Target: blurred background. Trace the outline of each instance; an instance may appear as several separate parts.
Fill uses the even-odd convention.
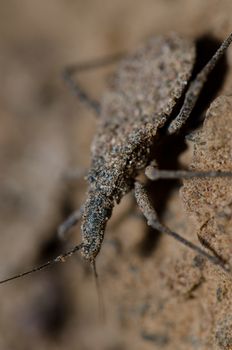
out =
[[[232,4],[230,0],[132,0],[55,0],[9,0],[0,2],[0,167],[0,279],[39,264],[64,251],[80,240],[79,226],[73,230],[67,242],[58,242],[56,231],[59,224],[84,201],[86,188],[85,180],[67,180],[67,175],[77,169],[88,168],[90,161],[90,145],[96,126],[95,117],[76,100],[61,79],[61,71],[67,64],[89,60],[124,51],[130,51],[149,36],[175,31],[195,40],[207,35],[218,41],[222,41],[232,28]],[[96,289],[91,269],[83,263],[78,255],[66,262],[39,273],[0,286],[0,350],[24,349],[105,349],[109,350],[124,349],[227,349],[211,339],[214,324],[210,316],[214,310],[207,308],[201,297],[186,298],[177,290],[186,283],[175,287],[175,276],[165,277],[173,261],[190,261],[193,255],[166,237],[147,245],[147,229],[143,220],[137,214],[132,196],[128,195],[116,209],[107,230],[107,236],[98,260],[98,268],[105,309],[106,322],[101,319]],[[183,212],[179,213],[180,201],[177,189],[172,191],[165,208],[164,221],[180,232],[185,232],[194,241],[194,227]],[[100,98],[107,85],[107,79],[114,66],[79,76],[83,86],[96,98]],[[232,83],[231,67],[232,63],[232,48],[227,53],[228,73],[219,93],[231,91]],[[190,157],[186,151],[183,162]],[[188,281],[188,272],[183,278]]]

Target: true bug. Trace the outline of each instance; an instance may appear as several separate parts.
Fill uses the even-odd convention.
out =
[[[153,228],[172,236],[180,242],[210,260],[213,264],[218,265],[225,271],[230,271],[229,267],[216,256],[211,255],[202,249],[161,224],[149,200],[144,186],[136,180],[137,175],[146,168],[146,173],[151,180],[161,177],[201,177],[232,176],[231,172],[167,172],[159,171],[150,165],[151,160],[151,150],[158,138],[160,130],[166,125],[168,134],[177,133],[189,116],[207,79],[209,74],[232,41],[232,34],[225,40],[210,60],[191,83],[185,95],[184,103],[177,116],[170,120],[173,110],[186,88],[191,76],[195,58],[195,46],[191,41],[183,38],[174,33],[168,35],[152,38],[133,54],[122,60],[115,75],[112,87],[103,97],[102,105],[90,98],[71,77],[75,70],[89,68],[88,66],[71,67],[65,71],[65,79],[72,88],[77,96],[93,110],[100,118],[97,132],[92,145],[92,161],[88,177],[89,188],[86,202],[80,212],[76,213],[64,224],[65,231],[82,216],[82,243],[66,253],[59,256],[55,259],[31,270],[1,281],[2,283],[42,269],[49,265],[63,260],[75,252],[80,250],[83,257],[95,267],[95,259],[100,250],[104,235],[106,224],[112,213],[113,208],[126,193],[134,189],[137,202],[148,222]]]

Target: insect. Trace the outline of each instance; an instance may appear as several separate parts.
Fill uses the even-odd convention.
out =
[[[111,88],[103,97],[101,105],[89,97],[72,78],[72,74],[78,67],[73,66],[65,72],[65,78],[67,82],[82,101],[94,110],[99,118],[98,129],[92,144],[92,160],[88,178],[89,188],[86,201],[80,212],[76,213],[64,225],[65,230],[82,216],[82,243],[66,253],[60,255],[55,259],[33,269],[1,281],[1,283],[14,279],[44,268],[49,265],[62,261],[79,250],[84,258],[91,263],[95,271],[95,260],[100,250],[104,238],[105,228],[115,206],[128,191],[134,190],[136,200],[149,225],[156,229],[173,237],[183,244],[210,260],[213,264],[218,265],[225,271],[230,271],[229,267],[215,255],[211,255],[202,249],[161,224],[150,202],[144,186],[136,180],[138,174],[146,168],[146,175],[153,180],[162,177],[174,178],[232,176],[230,172],[213,171],[209,172],[192,172],[178,171],[170,172],[160,171],[152,165],[151,151],[158,139],[160,130],[166,126],[168,134],[177,133],[187,120],[210,73],[232,41],[232,34],[224,41],[211,59],[190,84],[186,93],[183,104],[177,116],[172,116],[173,111],[185,91],[190,80],[195,58],[195,45],[190,41],[174,33],[164,36],[151,38],[148,42],[134,53],[121,61],[119,65]],[[78,66],[83,69],[89,66]]]

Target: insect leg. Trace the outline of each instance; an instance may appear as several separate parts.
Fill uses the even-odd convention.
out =
[[[168,179],[178,179],[183,178],[181,179],[193,178],[197,177],[200,178],[204,178],[208,177],[212,178],[219,177],[232,177],[232,172],[230,171],[202,171],[170,170],[160,170],[155,167],[151,165],[150,165],[146,167],[145,172],[146,176],[151,180]]]
[[[79,73],[93,69],[95,69],[106,65],[111,64],[120,59],[124,55],[121,53],[90,61],[84,63],[74,64],[67,67],[63,70],[62,76],[64,80],[70,89],[79,100],[95,112],[96,116],[99,116],[101,108],[99,102],[90,97],[88,93],[82,89],[82,88],[76,80],[74,80],[73,75]]]
[[[83,212],[83,207],[79,208],[81,209],[75,211],[60,225],[59,226],[57,231],[58,233],[58,237],[62,240],[66,239],[65,238],[65,236],[70,229],[78,223],[82,216]]]
[[[77,181],[82,179],[86,177],[88,173],[88,170],[85,168],[69,168],[71,169],[67,169],[62,176],[62,180],[67,181],[65,182],[73,181]]]
[[[48,261],[45,263],[41,265],[21,273],[5,279],[0,281],[0,285],[1,284],[8,282],[12,280],[17,279],[22,277],[33,273],[44,269],[48,267],[57,263],[64,262],[66,258],[68,258],[70,257],[79,250],[83,248],[83,244],[81,244],[74,247],[70,250],[65,253],[62,254],[53,259]]]
[[[228,48],[232,41],[232,32],[224,41],[216,52],[210,60],[204,67],[197,75],[195,79],[190,85],[188,90],[185,96],[185,99],[182,107],[179,113],[175,119],[171,122],[168,128],[168,133],[173,134],[177,132],[185,123],[192,111],[196,103],[202,89],[209,75],[225,52],[227,48]]]
[[[142,212],[147,220],[148,225],[155,229],[172,237],[182,244],[204,257],[208,260],[213,264],[220,267],[223,271],[227,272],[231,272],[229,267],[223,260],[216,256],[212,256],[198,246],[191,242],[186,239],[177,233],[172,231],[168,228],[162,224],[161,224],[155,211],[150,201],[147,193],[143,185],[139,182],[135,182],[135,197],[139,207]]]

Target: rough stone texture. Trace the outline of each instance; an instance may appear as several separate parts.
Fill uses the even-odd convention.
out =
[[[230,264],[232,260],[232,238],[231,234],[232,214],[232,201],[231,197],[232,181],[230,178],[224,179],[216,178],[218,179],[195,179],[192,181],[186,181],[182,191],[182,197],[187,210],[194,218],[199,239],[207,245],[220,256]],[[232,117],[232,100],[230,96],[223,96],[216,99],[211,105],[207,113],[203,127],[199,133],[195,136],[195,140],[193,161],[191,164],[191,169],[204,170],[217,170],[232,171],[232,127],[231,123]]]
[[[232,253],[232,203],[231,199],[232,179],[221,179],[196,179],[189,181],[184,181],[184,185],[181,192],[186,209],[194,219],[197,234],[201,242],[226,261],[231,265]],[[232,171],[232,100],[231,96],[221,96],[214,101],[207,112],[203,127],[195,137],[194,152],[191,168],[199,170],[223,170]],[[207,304],[212,313],[211,328],[211,337],[221,349],[228,349],[232,348],[232,326],[231,317],[232,313],[231,300],[231,277],[220,275],[215,275],[215,280],[216,302],[212,300],[208,299]],[[212,275],[211,268],[207,272],[208,276]]]
[[[57,226],[71,210],[79,206],[85,199],[86,183],[79,181],[67,184],[62,179],[69,169],[90,166],[90,144],[96,131],[96,120],[70,94],[59,79],[61,69],[65,64],[97,57],[110,53],[133,49],[147,37],[174,31],[192,40],[208,34],[221,41],[232,29],[232,4],[230,0],[178,0],[172,1],[150,0],[138,1],[126,0],[110,1],[106,0],[66,1],[9,0],[1,4],[0,21],[0,70],[1,78],[0,101],[0,155],[1,173],[0,192],[1,196],[0,225],[0,275],[4,277],[44,261],[67,248],[54,243],[55,230]],[[116,208],[109,224],[101,253],[97,261],[100,282],[105,304],[106,322],[100,321],[96,289],[92,275],[79,257],[46,271],[1,287],[0,348],[6,350],[49,349],[100,349],[114,350],[118,349],[213,350],[230,349],[231,329],[231,283],[226,276],[169,238],[162,237],[154,241],[148,239],[157,236],[157,232],[148,231],[146,224],[136,213],[132,197],[128,194]],[[205,229],[201,232],[226,258],[229,254],[223,239],[229,240],[229,215],[228,202],[211,206],[204,206],[201,217],[191,212],[195,219],[190,221],[190,214],[184,211],[177,187],[167,192],[168,184],[160,182],[149,187],[150,193],[155,202],[165,224],[195,242],[206,213],[213,219],[218,239],[218,226],[225,228],[221,240],[211,239]],[[80,80],[93,96],[100,97],[105,89],[105,77],[114,67],[105,70],[81,75]],[[217,91],[218,95],[231,94],[232,82],[231,66],[232,62],[232,49],[227,52],[228,68],[224,82]],[[187,166],[192,162],[191,144],[185,155],[181,155],[183,163]],[[75,233],[68,245],[79,242],[79,226]],[[175,149],[177,142],[175,138],[168,149]],[[227,180],[220,180],[221,187],[228,186]],[[228,130],[231,122],[226,112]],[[208,99],[208,91],[204,91],[204,100]],[[229,196],[231,188],[227,187]]]

